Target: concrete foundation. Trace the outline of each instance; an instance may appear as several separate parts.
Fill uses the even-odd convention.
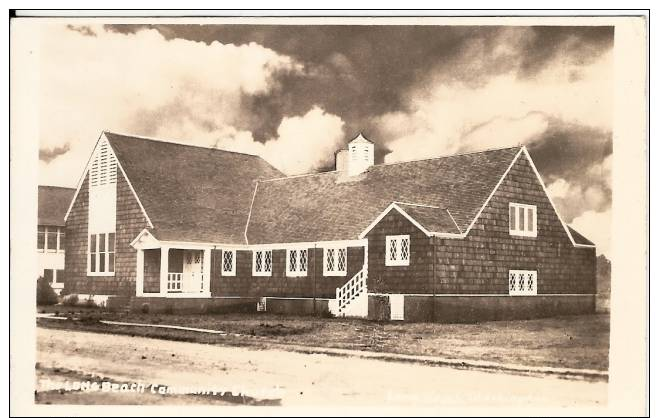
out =
[[[530,319],[563,315],[589,314],[595,312],[595,295],[507,296],[457,296],[405,295],[404,300],[404,321],[417,322],[468,323],[489,321]],[[369,295],[369,319],[376,320],[390,320],[389,298],[385,295]]]

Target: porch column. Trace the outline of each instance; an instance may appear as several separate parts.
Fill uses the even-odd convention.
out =
[[[143,293],[144,285],[144,250],[138,248],[137,252],[136,273],[136,296],[143,296],[144,292]]]
[[[203,291],[202,293],[210,295],[211,270],[211,248],[205,248],[203,255],[203,263],[202,267],[203,271]]]
[[[168,261],[169,247],[165,246],[161,246],[161,251],[160,276],[160,295],[163,296],[167,294],[168,267]]]

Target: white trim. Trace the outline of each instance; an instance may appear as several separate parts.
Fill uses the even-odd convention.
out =
[[[256,195],[258,187],[258,181],[259,180],[255,181],[255,185],[253,194],[249,209],[248,216],[245,227],[244,233],[245,245],[249,245],[248,235],[247,234],[250,222],[252,210]]]
[[[514,202],[509,202],[508,209],[509,236],[530,237],[537,238],[537,206],[535,205],[526,204]],[[533,213],[533,226],[531,230],[525,229],[519,229],[518,226],[520,224],[519,209],[523,209],[524,224],[528,227],[528,209],[531,209]],[[515,218],[515,222],[514,229],[510,222],[510,212],[512,208],[514,208]]]
[[[236,250],[234,249],[222,249],[221,252],[221,258],[220,260],[221,264],[220,268],[221,272],[221,276],[226,277],[231,277],[236,275]],[[233,253],[232,254],[232,266],[231,270],[225,270],[224,265],[224,260],[225,252]]]
[[[567,224],[563,220],[554,203],[537,169],[525,146],[523,146],[522,149],[532,168],[539,182],[553,209],[559,220],[563,226],[565,231],[573,245],[573,246],[577,247],[590,248],[595,248],[595,245],[577,244],[569,231]]]
[[[410,266],[411,250],[411,240],[409,235],[387,235],[385,239],[386,243],[385,248],[385,266]],[[396,260],[390,258],[391,253],[390,252],[391,242],[394,241],[401,242],[406,239],[408,244],[407,251],[407,259],[394,259]],[[397,250],[397,252],[401,250]]]
[[[395,209],[428,237],[433,234],[425,228],[415,220],[400,207],[398,206],[397,202],[392,202],[374,221],[369,224],[366,228],[359,236],[360,239],[364,239],[364,238],[372,229],[376,225],[393,209]]]
[[[331,246],[323,247],[322,263],[323,261],[323,276],[332,277],[343,277],[347,275],[348,259],[348,246],[337,245],[335,246]],[[326,256],[327,250],[335,250],[334,254],[333,259],[335,269],[331,271],[327,269],[327,258]],[[345,255],[344,270],[337,270],[336,268],[338,265],[338,258],[339,250],[345,250]]]
[[[459,235],[462,235],[462,231],[460,227],[457,223],[453,216],[450,212],[448,208],[446,209],[445,209],[447,213],[450,217],[456,227],[459,232],[458,236]],[[450,235],[454,235],[456,234],[452,234]]]
[[[272,248],[264,249],[260,249],[252,251],[252,276],[270,277],[272,275],[273,265],[273,252]],[[257,252],[262,252],[262,262],[261,260],[262,271],[258,272],[256,270],[256,256]],[[268,251],[270,254],[270,270],[268,271],[263,270],[265,266],[265,255]]]
[[[66,223],[70,212],[78,196],[81,187],[87,175],[94,156],[102,140],[106,141],[111,154],[117,162],[117,166],[120,170],[130,189],[135,197],[137,202],[140,207],[142,212],[145,217],[150,228],[154,228],[154,227],[133,186],[129,178],[126,174],[121,164],[121,162],[117,157],[108,138],[105,135],[106,131],[103,131],[99,137],[89,158],[85,168],[77,186],[76,191],[67,211],[64,218]]]
[[[296,248],[286,248],[286,277],[305,277],[308,275],[309,261],[309,248],[305,247],[300,247]],[[291,270],[290,258],[290,254],[291,250],[297,252],[296,257],[296,262],[295,271]],[[304,272],[301,270],[300,255],[302,251],[306,252],[306,263]]]
[[[149,231],[145,227],[129,245],[136,249],[155,249],[160,248],[161,242]],[[148,238],[145,241],[148,245],[140,244],[142,245],[137,245],[144,235]],[[150,240],[151,244],[148,243]]]

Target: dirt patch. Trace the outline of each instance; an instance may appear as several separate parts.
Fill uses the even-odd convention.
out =
[[[587,369],[606,371],[608,367],[609,335],[609,316],[605,314],[574,316],[523,321],[503,321],[474,324],[403,323],[373,322],[355,319],[292,317],[253,314],[193,315],[95,314],[85,313],[71,315],[72,321],[38,320],[39,326],[99,332],[104,332],[164,339],[261,348],[292,344],[300,346],[351,349],[414,355],[424,355],[463,360],[481,360],[512,364]],[[193,331],[115,326],[98,323],[97,319],[143,323],[174,325],[222,331],[227,335],[205,334]]]

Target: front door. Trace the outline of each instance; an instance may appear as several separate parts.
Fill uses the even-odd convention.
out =
[[[184,292],[198,292],[202,290],[201,288],[203,269],[203,251],[199,250],[184,250],[183,271],[183,284]]]

